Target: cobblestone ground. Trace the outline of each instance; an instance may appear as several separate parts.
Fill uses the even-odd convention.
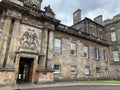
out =
[[[30,89],[23,89],[26,90],[120,90],[120,85],[110,85],[112,86],[108,85],[82,85],[78,86],[69,86],[59,87],[55,87],[51,88],[53,87],[48,88],[44,88]]]

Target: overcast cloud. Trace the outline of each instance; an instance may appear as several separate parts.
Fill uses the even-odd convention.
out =
[[[43,0],[42,7],[42,9],[46,6],[50,5],[54,12],[55,12],[56,16],[57,19],[61,20],[61,23],[71,26],[73,23],[73,17],[72,15],[75,10],[80,9],[82,10],[82,20],[85,17],[91,18],[92,19],[97,16],[99,15],[103,15],[103,16],[104,21],[106,19],[111,18],[116,15],[119,14],[120,14],[120,0],[66,0],[68,1],[64,0]]]

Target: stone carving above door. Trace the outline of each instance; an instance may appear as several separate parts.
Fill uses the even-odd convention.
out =
[[[29,29],[29,30],[24,32],[21,39],[21,47],[25,49],[27,49],[36,50],[37,48],[37,44],[38,40],[37,35],[34,30]]]

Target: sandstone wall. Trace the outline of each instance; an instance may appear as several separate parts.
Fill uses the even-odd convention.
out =
[[[62,41],[62,52],[60,54],[54,53],[53,59],[54,58],[51,62],[52,63],[52,67],[54,67],[54,65],[59,65],[61,66],[61,70],[60,74],[54,74],[56,80],[57,79],[85,79],[89,78],[93,79],[98,78],[108,78],[110,75],[111,74],[107,75],[106,76],[105,69],[106,68],[110,69],[109,64],[109,58],[108,59],[108,61],[103,60],[103,50],[106,50],[107,52],[107,58],[108,56],[109,57],[108,53],[108,47],[104,46],[105,45],[100,45],[91,41],[88,41],[75,36],[70,35],[60,32],[56,32],[53,34],[55,34],[54,38],[60,38]],[[77,47],[77,56],[74,56],[70,55],[70,43],[72,42],[76,43]],[[84,50],[84,45],[88,45],[89,47],[89,57],[87,60],[84,56],[84,53],[83,48]],[[94,47],[99,48],[99,56],[101,58],[97,61],[95,60],[94,53]],[[77,68],[77,74],[73,75],[71,73],[71,66],[76,66]],[[90,75],[85,75],[85,67],[90,67]],[[98,75],[96,75],[96,67],[99,67],[100,69],[100,74]]]

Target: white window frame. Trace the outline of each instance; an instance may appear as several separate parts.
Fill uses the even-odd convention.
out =
[[[95,47],[94,46],[94,51],[95,59],[98,60],[99,60],[99,49]]]
[[[61,70],[61,66],[59,65],[54,65],[54,74],[60,74]],[[57,66],[57,67],[56,68],[56,66]]]
[[[76,75],[77,71],[77,67],[75,66],[71,66],[71,73],[72,75]]]
[[[109,75],[109,69],[107,68],[105,68],[105,74],[108,75]]]
[[[90,73],[90,68],[89,67],[85,67],[85,75],[89,75]]]
[[[61,53],[61,51],[62,47],[61,49],[62,43],[61,45],[62,41],[61,39],[55,38],[54,43],[54,52],[57,53]]]
[[[100,68],[96,68],[96,73],[97,75],[100,74]]]
[[[71,42],[71,46],[70,53],[71,55],[76,56],[77,54],[77,45],[75,43]]]
[[[89,58],[89,48],[86,44],[84,47],[84,56],[85,58]]]
[[[116,32],[111,32],[111,41],[113,42],[117,41],[117,36]]]
[[[120,61],[119,55],[119,51],[118,50],[114,50],[113,52],[113,56],[114,62],[116,62]]]

